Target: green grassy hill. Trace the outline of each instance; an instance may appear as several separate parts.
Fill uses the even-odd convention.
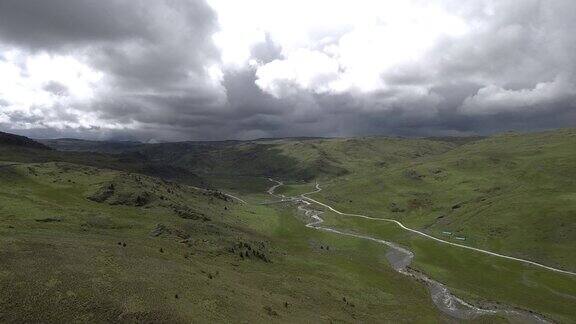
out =
[[[375,164],[381,166],[416,157],[444,152],[456,146],[459,142],[393,138],[367,137],[365,138],[339,139],[309,138],[267,139],[251,141],[187,142],[154,144],[118,143],[71,140],[43,140],[46,144],[58,150],[67,151],[109,153],[122,154],[129,156],[139,156],[144,160],[160,165],[169,165],[211,178],[220,176],[231,177],[245,176],[260,177],[272,176],[280,179],[309,181],[319,177],[336,177],[345,175],[354,170]]]
[[[28,163],[61,162],[65,162],[101,168],[106,168],[121,171],[140,173],[169,180],[177,179],[179,182],[194,185],[199,185],[204,187],[209,186],[206,181],[189,170],[172,165],[156,163],[145,156],[136,152],[130,152],[130,151],[114,154],[94,152],[72,151],[59,151],[50,149],[42,144],[29,139],[25,139],[29,142],[24,142],[20,145],[4,145],[0,144],[0,161],[4,161]]]
[[[427,323],[447,320],[434,307],[424,286],[394,272],[382,257],[384,250],[380,245],[353,239],[342,239],[307,228],[295,216],[295,208],[278,206],[242,205],[217,191],[203,190],[145,175],[66,162],[14,162],[9,158],[33,158],[35,148],[20,147],[16,150],[0,146],[6,153],[0,166],[0,322],[169,322],[173,323],[206,322],[348,322],[407,321]],[[34,158],[63,160],[78,156],[51,152]],[[329,252],[318,246],[331,246]]]
[[[205,185],[228,187],[237,192],[244,191],[241,184],[246,181],[258,183],[268,176],[294,183],[320,181],[326,189],[320,196],[345,210],[401,220],[408,225],[451,240],[466,240],[467,244],[531,259],[554,266],[576,270],[576,224],[573,220],[576,209],[574,174],[576,163],[575,131],[569,129],[535,134],[504,134],[491,137],[414,139],[375,137],[340,139],[274,139],[256,141],[192,142],[158,144],[134,146],[124,153],[165,168],[168,166],[200,176]]]
[[[67,322],[71,321],[92,322],[165,322],[246,321],[251,322],[368,321],[409,319],[426,322],[439,320],[442,316],[435,311],[424,287],[395,273],[378,257],[381,247],[352,240],[340,240],[305,228],[292,214],[292,208],[284,211],[258,206],[243,206],[216,192],[199,190],[145,176],[66,163],[0,165],[0,290],[0,319],[4,322]],[[323,253],[316,247],[321,244],[334,246],[331,253]],[[366,247],[367,253],[359,257],[353,252]]]
[[[289,139],[240,142],[198,142],[133,145],[113,153],[63,152],[39,147],[27,139],[14,144],[0,144],[0,291],[0,322],[21,322],[207,322],[450,322],[433,305],[425,286],[394,271],[385,260],[386,247],[373,242],[321,232],[305,227],[306,222],[292,205],[259,205],[267,199],[268,176],[286,180],[281,192],[292,195],[310,191],[317,180],[325,189],[315,197],[345,211],[395,219],[444,239],[538,261],[556,267],[574,270],[576,190],[576,133],[575,129],[533,134],[506,134],[485,138],[463,138],[409,139],[376,137],[341,139]],[[450,286],[457,294],[473,302],[495,302],[540,312],[559,322],[570,322],[576,294],[572,278],[444,246],[409,234],[392,225],[348,218],[326,213],[326,225],[397,242],[417,253],[413,267]],[[217,187],[240,196],[250,204],[240,204],[216,190],[197,189],[186,184]],[[502,318],[486,317],[477,322],[500,322]]]
[[[383,168],[360,168],[347,177],[334,179],[325,185],[326,190],[319,195],[345,210],[366,213],[373,216],[397,219],[412,227],[425,230],[437,236],[456,241],[456,237],[464,238],[467,244],[542,262],[546,264],[576,271],[576,199],[576,130],[562,130],[552,132],[529,134],[504,134],[462,145],[444,153],[413,158],[400,163],[391,163]]]

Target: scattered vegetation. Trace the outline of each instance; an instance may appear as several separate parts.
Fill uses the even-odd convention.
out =
[[[452,138],[412,139],[371,137],[347,139],[300,139],[152,144],[126,143],[119,145],[80,141],[44,142],[55,149],[64,144],[68,152],[52,150],[25,138],[0,142],[0,291],[0,321],[7,322],[191,322],[195,321],[298,322],[444,322],[448,320],[436,310],[424,286],[393,271],[384,259],[386,248],[380,244],[305,228],[304,216],[289,204],[260,205],[270,184],[268,176],[287,182],[278,192],[291,196],[313,191],[317,180],[324,188],[316,197],[344,211],[395,219],[439,237],[500,252],[575,271],[576,229],[572,217],[576,208],[576,154],[574,129],[532,134],[506,134],[485,138]],[[411,235],[388,223],[346,218],[327,213],[325,225],[386,239],[403,245],[415,252],[414,269],[445,283],[459,295],[474,302],[499,302],[536,311],[560,322],[571,322],[576,286],[573,279],[441,245]],[[238,194],[250,204],[240,204],[222,192]],[[502,320],[479,317],[478,322]],[[197,189],[189,184],[212,189]]]

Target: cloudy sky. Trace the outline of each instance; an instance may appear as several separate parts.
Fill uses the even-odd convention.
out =
[[[409,136],[483,134],[509,130],[535,130],[576,125],[576,0],[397,0],[153,0],[0,0],[0,130],[38,137],[74,137],[94,139],[135,139],[146,141],[241,139],[287,136],[340,136],[386,134]]]

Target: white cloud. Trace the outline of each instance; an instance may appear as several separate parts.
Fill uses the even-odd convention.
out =
[[[40,120],[43,124],[61,128],[71,126],[85,127],[92,125],[92,121],[96,120],[93,115],[74,107],[85,105],[91,101],[98,90],[103,75],[71,56],[50,55],[43,53],[32,55],[27,55],[13,50],[5,52],[0,62],[0,97],[6,103],[1,109],[0,114],[3,120],[10,120],[15,128],[25,128],[34,127]],[[64,122],[62,115],[75,115],[74,122]],[[50,89],[50,85],[57,85],[62,91],[56,92]]]
[[[257,84],[264,90],[276,96],[291,94],[284,89],[292,84],[314,92],[372,91],[387,88],[381,76],[398,65],[416,61],[442,37],[459,37],[467,33],[468,27],[462,19],[443,10],[441,6],[432,6],[419,1],[330,1],[326,0],[310,1],[249,0],[236,3],[222,0],[212,0],[212,4],[218,13],[221,29],[217,36],[218,44],[222,49],[225,63],[232,60],[237,65],[250,60],[250,48],[267,34],[281,48],[284,58],[259,67]]]
[[[569,43],[575,40],[557,20],[566,21],[564,13],[574,7],[566,1],[547,3],[533,0],[519,1],[514,0],[465,2],[445,0],[425,1],[420,0],[398,1],[347,0],[341,1],[318,0],[314,1],[249,0],[234,4],[225,0],[214,0],[210,2],[215,7],[221,22],[220,38],[230,40],[219,43],[225,53],[237,51],[236,64],[256,67],[256,84],[265,92],[277,98],[298,98],[301,90],[319,94],[352,94],[366,103],[363,110],[388,110],[400,107],[413,113],[417,106],[425,116],[447,101],[442,96],[434,92],[435,88],[453,87],[454,83],[468,84],[481,89],[458,104],[460,113],[469,115],[488,114],[556,103],[574,95],[575,83],[568,77],[556,77],[562,73],[574,71]],[[271,62],[255,64],[250,55],[250,47],[261,41],[266,35],[282,49],[282,56]]]
[[[130,129],[124,133],[153,138],[194,139],[314,134],[327,135],[342,126],[341,134],[356,134],[394,132],[422,134],[431,131],[505,128],[510,119],[500,121],[499,113],[504,112],[532,128],[574,123],[573,104],[576,98],[576,32],[576,0],[504,0],[390,0],[242,0],[188,0],[128,1],[53,0],[48,1],[15,1],[10,12],[0,11],[0,128],[62,129],[51,134],[81,133],[83,129],[98,129],[92,133],[114,129]]]
[[[337,81],[339,70],[339,66],[336,60],[321,52],[301,49],[294,52],[285,60],[276,60],[258,68],[256,75],[258,79],[255,83],[264,90],[278,98],[295,93],[300,89],[308,89],[318,93],[328,92],[334,89],[330,86]]]
[[[554,80],[549,82],[542,82],[537,84],[532,88],[515,90],[507,89],[494,85],[487,86],[481,89],[473,96],[469,97],[465,100],[460,108],[461,111],[468,114],[478,115],[491,114],[503,112],[513,112],[519,109],[546,109],[548,105],[552,105],[556,103],[576,96],[576,85],[565,76],[561,75]]]

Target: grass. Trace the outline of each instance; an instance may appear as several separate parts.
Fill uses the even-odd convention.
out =
[[[478,303],[489,302],[498,302],[506,305],[538,312],[557,321],[569,323],[574,320],[573,310],[576,296],[576,277],[552,272],[514,261],[502,259],[455,247],[448,247],[443,244],[409,233],[390,223],[343,216],[328,212],[324,214],[325,225],[331,227],[363,234],[401,244],[415,253],[415,259],[412,266],[424,272],[433,278],[444,283],[458,295],[463,297],[467,300]]]
[[[282,194],[286,196],[292,197],[301,195],[302,194],[309,193],[315,191],[315,185],[311,183],[295,183],[293,184],[289,184],[278,187],[275,193]]]
[[[278,191],[291,196],[311,191],[318,180],[324,189],[316,198],[347,212],[397,219],[410,226],[446,239],[574,271],[576,266],[576,223],[572,220],[576,209],[576,173],[575,129],[531,134],[508,134],[470,140],[381,138],[278,140],[248,142],[180,143],[135,146],[120,155],[46,151],[0,146],[0,158],[4,163],[23,162],[19,166],[0,167],[0,290],[0,321],[106,321],[227,322],[233,320],[249,322],[448,322],[433,306],[425,287],[391,270],[384,257],[387,248],[372,242],[308,229],[292,205],[258,205],[271,198],[264,193],[270,184],[266,177],[275,177],[289,184]],[[416,253],[414,266],[453,289],[456,294],[475,302],[496,302],[537,311],[559,322],[574,323],[576,284],[572,278],[415,237],[389,224],[326,214],[327,225],[363,233],[405,245]],[[174,178],[183,174],[182,182],[219,187],[250,202],[246,206],[226,200],[216,192],[205,192],[142,174]],[[267,256],[273,263],[240,257],[245,243]],[[149,235],[160,223],[166,230],[158,237]],[[492,322],[503,320],[489,317],[477,320]],[[49,161],[65,161],[70,163],[45,163]],[[97,169],[105,165],[115,170]]]
[[[242,205],[182,186],[144,176],[65,163],[36,163],[0,168],[0,259],[3,265],[0,274],[0,320],[7,322],[99,322],[122,321],[167,322],[224,322],[235,321],[258,322],[350,322],[405,321],[425,323],[444,321],[443,316],[436,311],[424,287],[396,273],[386,265],[383,247],[356,239],[342,238],[308,229],[295,216],[291,206]],[[272,264],[255,258],[239,258],[238,251],[230,252],[240,242],[248,243],[254,248],[262,246]],[[210,219],[181,218],[170,206],[184,203]],[[115,184],[114,194],[101,203],[86,199],[111,183]],[[151,198],[141,205],[132,197],[147,192]],[[158,236],[150,235],[161,223],[170,230]],[[318,247],[330,245],[330,252]]]
[[[453,241],[457,237],[466,237],[466,244],[544,263],[548,265],[574,271],[576,267],[576,224],[573,220],[576,202],[572,197],[576,191],[576,183],[571,179],[576,178],[576,153],[573,143],[576,133],[573,129],[553,132],[522,135],[508,134],[469,143],[441,154],[429,155],[390,165],[385,168],[364,168],[344,177],[326,179],[321,184],[326,189],[317,196],[342,210],[363,213],[371,216],[397,219],[410,226]],[[453,233],[446,237],[445,232]]]
[[[314,197],[343,211],[399,220],[410,227],[416,228],[447,240],[539,262],[554,267],[576,271],[576,226],[574,222],[576,183],[571,179],[576,178],[576,152],[573,144],[576,130],[568,130],[530,134],[506,134],[465,143],[445,151],[430,151],[424,154],[418,145],[407,145],[404,149],[414,149],[413,154],[394,154],[394,158],[384,157],[376,151],[371,155],[366,152],[366,161],[356,160],[351,152],[343,163],[349,171],[346,175],[335,177],[320,176],[319,180],[324,190]],[[573,308],[576,304],[576,280],[572,277],[452,247],[410,235],[390,224],[364,220],[348,219],[331,214],[326,222],[343,230],[352,230],[405,245],[416,253],[414,266],[455,290],[457,294],[475,301],[495,301],[540,312],[560,322],[574,322]],[[300,194],[306,186],[289,184],[283,191],[292,194]],[[328,149],[335,157],[342,148]],[[393,152],[402,152],[392,146],[387,149]],[[401,141],[393,145],[402,145]]]

